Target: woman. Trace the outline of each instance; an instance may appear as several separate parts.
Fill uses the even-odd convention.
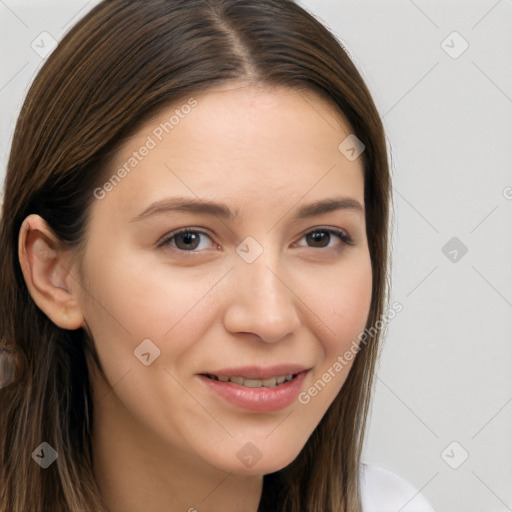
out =
[[[1,439],[2,466],[1,511],[289,511],[356,512],[376,506],[382,511],[405,506],[413,491],[400,479],[360,465],[360,455],[381,325],[386,317],[388,214],[390,182],[382,123],[364,82],[336,39],[302,8],[290,1],[109,0],[101,3],[73,28],[44,65],[29,92],[16,127],[5,185],[1,235],[2,346]],[[383,496],[381,475],[397,502]],[[414,510],[431,510],[418,497]]]

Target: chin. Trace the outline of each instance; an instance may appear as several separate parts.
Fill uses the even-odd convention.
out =
[[[242,447],[229,456],[230,449],[218,454],[216,461],[211,461],[216,467],[224,471],[238,474],[251,475],[263,475],[276,472],[290,465],[298,456],[304,445],[298,442],[293,446],[289,446],[282,440],[278,443],[273,442],[269,444],[268,440],[263,439],[260,443],[246,442],[240,446]]]

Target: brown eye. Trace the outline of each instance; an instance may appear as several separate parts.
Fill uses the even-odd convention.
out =
[[[306,235],[306,239],[311,243],[313,247],[324,247],[328,246],[331,236],[329,232],[323,231],[316,231]]]
[[[204,238],[211,241],[211,238],[206,233],[199,231],[189,229],[185,229],[180,231],[172,233],[164,238],[158,245],[160,247],[165,246],[169,246],[173,249],[185,252],[200,252],[201,250],[209,248],[207,241],[205,246]]]
[[[328,248],[334,245],[350,244],[351,240],[349,236],[342,231],[330,229],[317,229],[312,231],[311,231],[303,236],[306,240],[308,247],[317,248]],[[341,242],[337,244],[332,244],[333,240],[339,242]]]
[[[196,249],[199,245],[200,241],[200,237],[197,233],[189,232],[185,232],[179,234],[175,236],[175,243],[178,248],[182,250],[191,250]]]

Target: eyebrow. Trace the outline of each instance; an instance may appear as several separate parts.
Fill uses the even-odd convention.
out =
[[[175,211],[180,212],[187,212],[199,214],[207,214],[231,221],[238,220],[241,216],[238,210],[233,211],[225,204],[203,199],[198,199],[182,197],[165,198],[152,204],[142,212],[131,219],[131,222],[137,222],[158,214],[162,214]],[[299,220],[316,216],[323,214],[341,210],[346,210],[353,211],[357,213],[364,214],[365,210],[362,204],[353,198],[337,196],[303,205],[299,208],[291,220]]]

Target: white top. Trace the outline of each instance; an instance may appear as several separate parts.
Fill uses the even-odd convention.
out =
[[[436,512],[421,493],[410,484],[394,473],[377,466],[362,464],[360,472],[361,484],[362,503],[364,512]]]

